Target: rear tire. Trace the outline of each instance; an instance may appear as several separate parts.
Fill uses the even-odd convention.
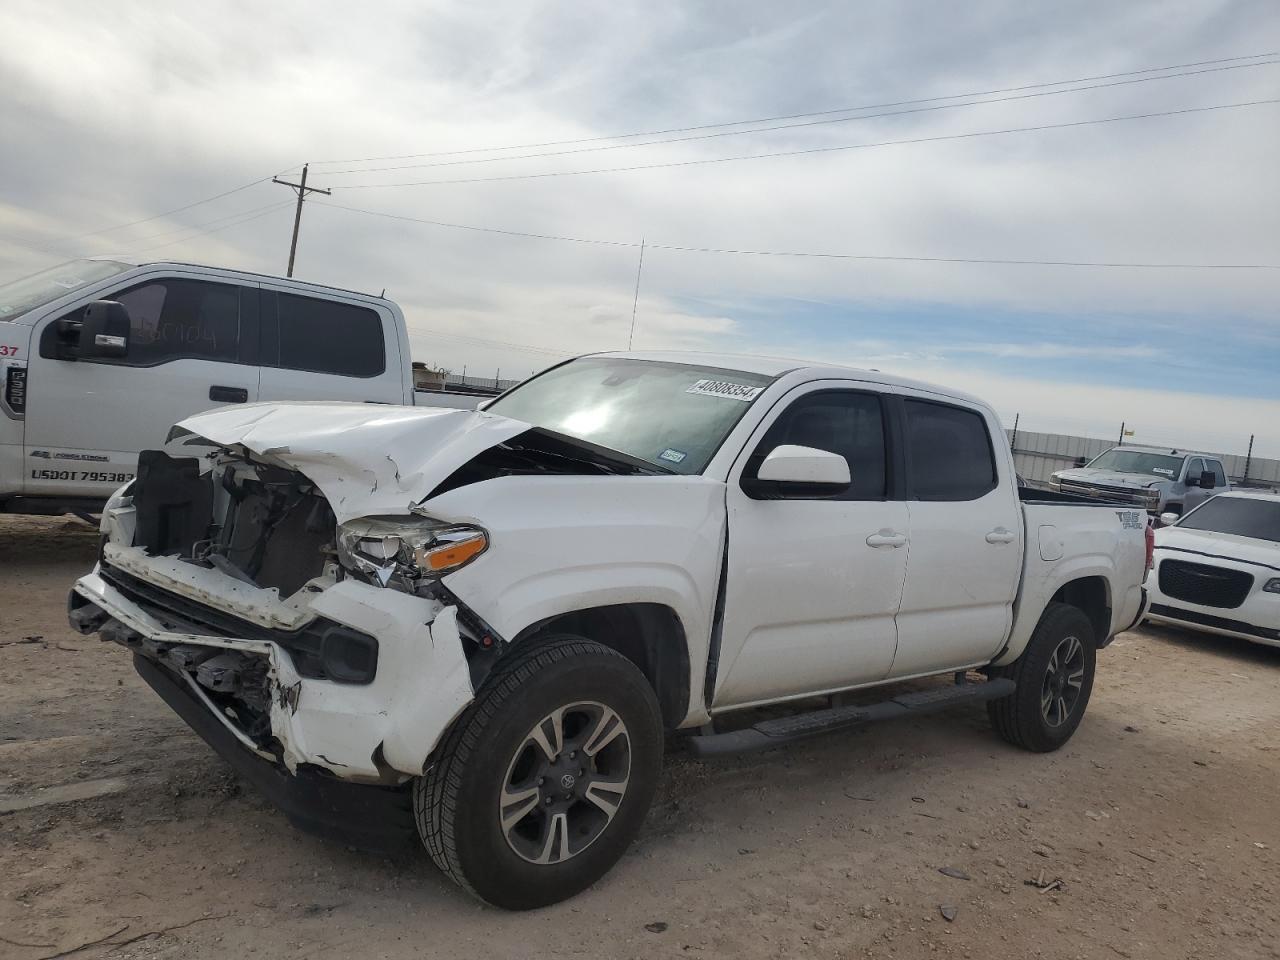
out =
[[[449,730],[428,771],[413,784],[415,817],[421,839],[438,867],[475,896],[498,907],[520,910],[544,906],[570,898],[595,882],[617,862],[636,835],[650,806],[661,769],[663,738],[660,708],[649,682],[632,662],[609,648],[579,637],[559,636],[512,653],[487,679],[473,702]]]
[[[991,671],[992,676],[1009,677],[1017,683],[1015,693],[988,703],[989,718],[998,734],[1010,743],[1035,752],[1048,752],[1058,749],[1070,739],[1082,720],[1091,694],[1096,666],[1096,639],[1092,623],[1078,607],[1056,602],[1048,605],[1025,650],[1015,663]]]

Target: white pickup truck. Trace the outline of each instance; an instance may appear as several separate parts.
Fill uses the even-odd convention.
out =
[[[176,426],[164,450],[143,453],[137,478],[106,505],[99,565],[76,583],[68,603],[72,625],[128,646],[140,674],[213,746],[278,802],[296,823],[362,843],[401,842],[415,829],[440,868],[483,900],[508,908],[532,908],[574,895],[608,871],[639,829],[658,781],[666,729],[686,731],[698,756],[774,747],[872,720],[985,701],[1002,737],[1035,752],[1059,748],[1081,723],[1093,682],[1096,651],[1142,616],[1151,535],[1142,511],[1017,488],[1012,458],[994,411],[973,397],[879,373],[758,358],[642,353],[587,356],[553,367],[475,412],[342,405],[262,404],[209,412]],[[861,688],[926,677],[946,678],[868,704]],[[805,699],[810,710],[764,720],[744,708]],[[835,698],[815,712],[814,696]]]
[[[139,450],[160,446],[169,427],[183,417],[218,406],[270,400],[340,400],[413,405],[410,346],[402,313],[393,301],[319,285],[204,266],[164,262],[133,264],[112,258],[75,261],[0,287],[0,513],[96,513],[111,492],[134,475]],[[426,399],[441,405],[474,406],[478,399],[438,393]]]

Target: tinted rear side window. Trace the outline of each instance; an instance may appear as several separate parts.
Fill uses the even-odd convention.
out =
[[[279,366],[284,368],[356,377],[375,377],[385,371],[385,348],[381,319],[375,311],[353,305],[281,293],[277,297],[279,329]]]
[[[993,450],[984,418],[974,411],[942,404],[908,399],[904,401],[906,421],[907,445],[913,496],[922,500],[960,501],[977,499],[996,487],[997,475]]]

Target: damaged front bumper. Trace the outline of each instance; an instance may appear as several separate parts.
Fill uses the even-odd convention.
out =
[[[69,618],[76,629],[124,644],[167,677],[223,729],[225,740],[292,775],[320,770],[345,781],[393,786],[422,773],[436,741],[474,695],[457,621],[457,607],[347,579],[311,596],[308,606],[315,619],[350,634],[376,639],[376,668],[358,682],[335,676],[334,658],[311,656],[316,645],[291,646],[272,638],[269,631],[247,622],[237,636],[234,622],[223,616],[212,629],[207,621],[196,622],[141,590],[117,566],[105,562],[77,582],[69,599]],[[367,656],[357,667],[368,668]]]

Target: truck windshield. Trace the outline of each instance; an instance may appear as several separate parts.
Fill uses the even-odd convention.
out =
[[[486,411],[521,420],[550,431],[598,444],[681,474],[701,473],[729,432],[773,378],[741,371],[665,362],[601,357],[589,357],[570,361],[528,381],[487,406]]]
[[[1280,501],[1276,501],[1245,497],[1216,496],[1208,500],[1177,524],[1178,528],[1201,530],[1252,538],[1280,542]]]
[[[76,260],[0,286],[0,319],[11,320],[18,316],[68,294],[85,285],[109,278],[131,268],[129,264],[106,260]]]
[[[1114,448],[1096,458],[1087,465],[1091,469],[1102,469],[1131,474],[1148,474],[1170,479],[1176,478],[1179,474],[1183,461],[1182,457]]]

